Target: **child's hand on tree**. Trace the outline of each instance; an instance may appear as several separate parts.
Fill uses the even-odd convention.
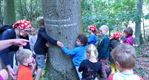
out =
[[[57,40],[57,44],[59,47],[63,47],[64,45],[62,42],[58,41]]]

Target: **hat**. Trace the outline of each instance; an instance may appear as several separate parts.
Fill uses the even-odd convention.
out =
[[[96,32],[96,25],[89,25],[88,28],[90,30],[93,32]]]
[[[16,22],[13,24],[13,28],[22,29],[23,30],[30,29],[32,27],[30,23],[30,21],[28,21],[24,19],[25,20],[20,20]]]
[[[115,39],[119,39],[121,37],[121,33],[119,32],[115,32],[114,34],[110,36],[110,40]]]

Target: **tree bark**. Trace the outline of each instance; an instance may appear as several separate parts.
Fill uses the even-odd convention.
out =
[[[144,42],[146,42],[146,35],[144,22],[144,17],[143,19],[143,32],[144,38]]]
[[[4,0],[4,23],[10,25],[12,25],[15,21],[15,17],[16,17],[15,13],[14,0]]]
[[[136,44],[140,45],[140,41],[141,29],[141,22],[142,10],[143,0],[138,0],[137,3],[137,19],[135,23],[136,24],[135,29],[135,38]]]
[[[2,6],[1,1],[3,0],[0,0],[0,27],[1,27],[3,23],[2,12]]]
[[[17,3],[18,7],[19,19],[23,19],[25,15],[24,14],[23,7],[22,0],[18,0],[18,5]]]
[[[80,0],[45,0],[43,1],[44,5],[44,15],[45,25],[47,32],[52,38],[62,41],[66,47],[67,46],[70,50],[71,49],[74,47],[75,43],[75,41],[77,37],[80,32],[81,12]],[[61,51],[58,47],[51,45],[50,45],[48,57],[49,57],[48,62],[48,67],[49,71],[48,75],[50,79],[48,80],[78,80],[78,78],[74,67],[71,61],[71,58],[66,55],[63,53]]]

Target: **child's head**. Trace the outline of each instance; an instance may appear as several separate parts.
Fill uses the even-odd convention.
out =
[[[32,28],[31,31],[31,35],[36,35],[37,33],[36,29],[34,28]]]
[[[33,59],[32,56],[32,52],[28,49],[19,49],[16,54],[17,61],[21,64],[23,64],[21,65],[27,64],[27,65],[31,63]]]
[[[100,31],[102,35],[106,35],[109,31],[109,29],[107,25],[103,25],[99,28],[99,32]]]
[[[114,59],[114,61],[116,65],[120,72],[121,71],[128,69],[132,69],[135,65],[136,59],[135,60],[136,56],[136,55],[134,47],[131,46],[126,44],[121,44],[119,45],[115,48],[113,49],[111,54],[113,59]]]
[[[89,25],[88,28],[88,32],[96,34],[97,32],[96,25]]]
[[[131,27],[127,27],[124,31],[124,32],[126,35],[127,36],[132,36],[133,32],[132,28]]]
[[[87,46],[86,53],[88,59],[95,58],[96,60],[98,56],[98,52],[95,45],[91,44]]]
[[[41,15],[40,17],[37,17],[37,22],[39,26],[44,26],[44,19]]]
[[[80,34],[77,38],[76,43],[77,45],[81,45],[85,46],[87,43],[87,38],[84,34]]]

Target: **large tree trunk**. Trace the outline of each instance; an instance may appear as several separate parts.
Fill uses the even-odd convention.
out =
[[[15,17],[16,17],[15,13],[14,0],[4,0],[4,23],[7,24],[12,25],[15,21]]]
[[[140,45],[140,41],[141,29],[141,22],[142,10],[143,0],[138,0],[137,3],[137,14],[136,12],[137,16],[137,19],[135,23],[136,24],[135,29],[135,38],[136,44]]]
[[[53,38],[61,41],[64,42],[64,45],[71,49],[74,47],[75,41],[77,37],[80,32],[81,12],[80,8],[81,8],[80,4],[80,0],[44,0],[44,16],[46,29],[48,34]],[[62,53],[60,49],[57,47],[50,45],[49,51],[49,55],[48,64],[49,73],[48,75],[50,79],[48,80],[77,80],[77,77],[75,69],[71,61],[70,57],[69,57]]]

